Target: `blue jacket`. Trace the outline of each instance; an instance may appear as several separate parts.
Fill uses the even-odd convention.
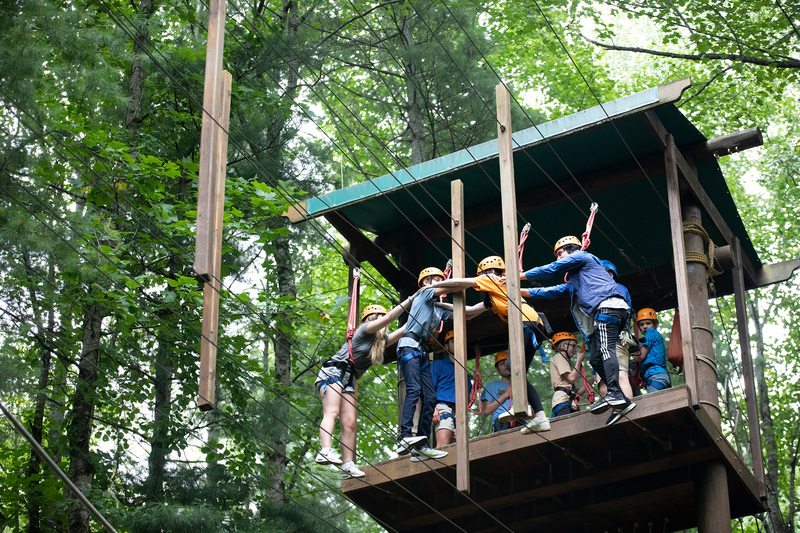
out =
[[[604,268],[597,257],[585,251],[576,251],[550,264],[534,268],[524,273],[527,280],[546,280],[569,272],[568,283],[563,283],[559,285],[531,290],[531,297],[544,298],[554,297],[560,294],[569,293],[571,298],[577,298],[577,302],[583,312],[590,316],[599,303],[611,297],[623,297],[617,284]]]

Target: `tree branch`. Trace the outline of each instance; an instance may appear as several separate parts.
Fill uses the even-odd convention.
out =
[[[670,58],[675,59],[682,59],[695,61],[714,60],[718,60],[737,61],[743,63],[780,68],[791,68],[800,69],[800,60],[791,59],[782,61],[770,60],[739,54],[715,53],[693,54],[685,54],[661,51],[637,47],[617,46],[599,42],[591,39],[582,34],[579,34],[584,40],[603,49],[613,51],[624,51]]]

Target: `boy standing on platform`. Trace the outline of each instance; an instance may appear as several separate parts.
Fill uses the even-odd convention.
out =
[[[666,350],[663,337],[657,330],[658,320],[656,312],[650,308],[644,308],[637,314],[637,322],[639,329],[645,333],[645,341],[642,345],[640,353],[634,360],[640,362],[646,389],[648,393],[672,387],[671,382],[666,366],[667,362]]]
[[[551,341],[555,354],[550,360],[551,385],[554,391],[552,402],[551,418],[578,412],[577,401],[577,396],[583,392],[583,385],[576,382],[581,375],[580,370],[584,356],[583,352],[579,352],[573,368],[571,361],[577,346],[577,341],[574,335],[568,332],[559,332],[554,335]]]
[[[454,349],[454,331],[450,330],[446,335],[444,343],[446,358],[435,360],[431,363],[431,372],[433,384],[436,394],[437,403],[433,413],[433,423],[435,427],[436,447],[444,446],[455,442],[455,366],[453,357]],[[471,384],[468,376],[467,392]]]
[[[451,311],[437,305],[439,295],[460,291],[472,286],[472,280],[457,278],[445,280],[443,271],[435,267],[429,267],[422,270],[418,278],[418,286],[423,289],[415,296],[405,327],[405,332],[398,343],[397,358],[405,380],[406,394],[402,409],[397,453],[402,456],[411,452],[421,458],[443,458],[447,453],[430,447],[428,443],[433,413],[436,403],[436,393],[433,386],[428,358],[428,349],[429,341],[441,322],[449,318]],[[485,310],[484,304],[480,303],[466,308],[466,318],[470,319]],[[417,403],[421,396],[422,405],[416,434],[413,434],[413,421]]]
[[[588,340],[590,349],[590,364],[607,386],[609,392],[591,406],[590,411],[597,415],[611,408],[615,410],[606,423],[611,424],[635,408],[635,404],[625,396],[619,385],[619,367],[616,355],[616,346],[619,340],[620,331],[628,317],[630,308],[623,298],[617,285],[595,256],[582,250],[580,240],[574,236],[565,236],[558,241],[553,248],[557,261],[530,270],[521,274],[520,278],[535,281],[545,280],[562,275],[568,276],[567,282],[551,287],[527,289],[529,297],[544,298],[566,295],[570,296],[573,317],[584,338]]]

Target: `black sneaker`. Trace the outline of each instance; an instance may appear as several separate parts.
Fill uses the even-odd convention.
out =
[[[626,407],[630,401],[624,395],[614,396],[608,394],[605,398],[607,402],[612,408],[617,409],[622,409]]]
[[[607,401],[605,397],[603,397],[596,401],[589,409],[592,414],[601,414],[608,410],[611,407]]]
[[[637,405],[633,402],[627,399],[627,403],[624,408],[618,410],[614,410],[607,421],[605,426],[608,426],[616,422],[620,419],[625,415],[632,411]]]

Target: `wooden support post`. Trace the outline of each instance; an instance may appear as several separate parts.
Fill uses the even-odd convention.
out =
[[[220,127],[216,128],[215,154],[213,158],[215,179],[214,202],[214,209],[212,222],[211,279],[204,284],[203,309],[198,400],[198,407],[202,410],[211,410],[214,406],[215,400],[217,343],[218,337],[219,302],[221,286],[221,254],[223,230],[229,119],[232,77],[229,72],[223,71],[220,81],[222,87],[218,94],[222,102]]]
[[[222,123],[222,114],[223,98],[221,98],[222,85],[221,81],[224,41],[226,0],[209,0],[209,18],[201,133],[196,231],[195,274],[201,281],[209,281],[212,277],[214,240],[213,233],[216,185],[215,181],[217,165],[216,160],[218,136],[218,124]]]
[[[755,388],[753,361],[750,350],[750,340],[745,297],[744,276],[743,267],[741,259],[742,251],[738,238],[734,238],[734,242],[732,246],[734,262],[733,279],[738,333],[745,387],[745,395],[749,437],[754,476],[758,484],[759,495],[762,499],[766,499],[766,491],[763,454],[760,435],[759,413]]]
[[[456,484],[459,491],[469,493],[470,486],[469,465],[469,426],[467,414],[467,357],[466,310],[465,291],[453,292],[453,310],[455,377],[455,398],[456,446]],[[453,180],[451,184],[451,194],[452,258],[453,262],[452,271],[453,278],[464,278],[466,273],[465,260],[464,199],[463,184],[461,180]]]
[[[528,404],[526,381],[526,369],[524,353],[523,319],[522,314],[519,270],[517,217],[513,157],[510,99],[510,94],[505,84],[497,84],[496,89],[501,196],[505,265],[506,263],[506,288],[508,296],[509,360],[511,364],[511,380],[513,395],[513,408],[515,413],[520,414],[526,413]]]
[[[695,480],[696,492],[700,498],[697,505],[698,527],[698,533],[731,533],[731,517],[726,468],[722,461],[716,460],[699,465]]]
[[[689,301],[688,277],[683,233],[679,183],[675,155],[675,144],[672,136],[668,134],[665,152],[665,164],[671,234],[673,247],[677,294],[680,313],[680,322],[682,334],[682,345],[684,356],[684,371],[686,382],[690,392],[691,404],[697,406],[698,402],[695,359],[693,346],[692,317],[693,313]]]

